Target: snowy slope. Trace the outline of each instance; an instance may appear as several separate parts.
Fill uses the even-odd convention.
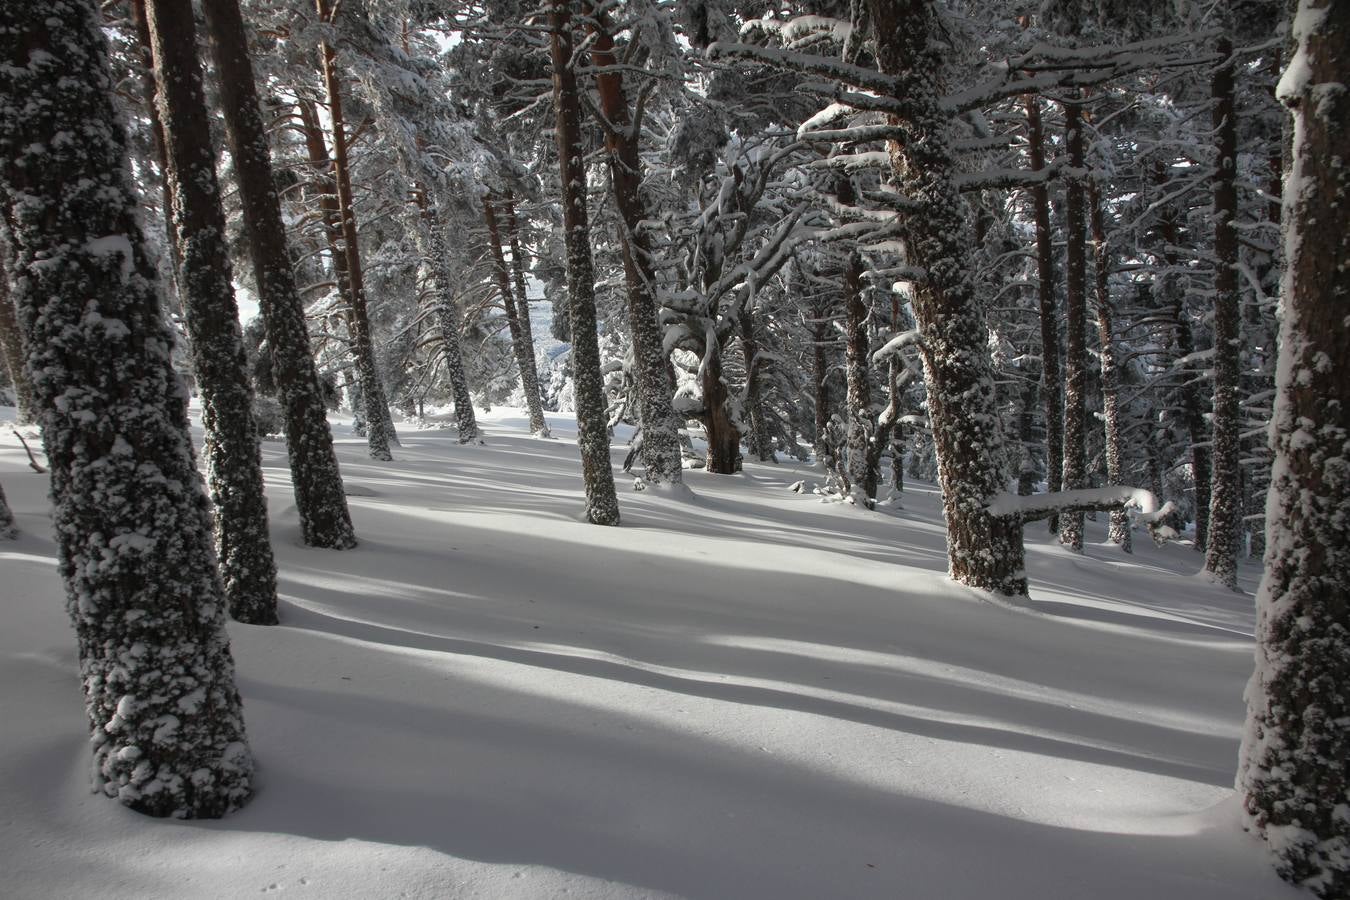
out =
[[[1240,832],[1230,790],[1251,656],[1251,603],[1191,576],[1202,561],[1190,548],[1142,546],[1130,561],[1101,544],[1074,559],[1033,526],[1027,548],[1034,600],[1027,609],[997,605],[944,579],[943,536],[933,488],[912,484],[903,509],[867,514],[785,490],[810,470],[749,463],[742,477],[688,473],[695,500],[623,493],[624,528],[603,530],[580,523],[581,488],[572,421],[551,416],[556,441],[529,440],[521,413],[503,408],[483,417],[488,444],[461,448],[450,431],[404,431],[394,464],[372,464],[341,423],[339,449],[361,547],[346,554],[302,548],[281,444],[264,444],[283,603],[281,627],[230,626],[262,790],[247,809],[221,822],[148,821],[87,792],[85,728],[41,477],[30,473],[8,427],[0,439],[0,475],[25,535],[0,549],[0,892],[3,897],[246,897],[277,890],[308,897],[1068,898],[1285,898],[1299,896],[1274,878],[1256,842]]]

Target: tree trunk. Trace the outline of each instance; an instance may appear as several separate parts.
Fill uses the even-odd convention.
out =
[[[483,198],[484,216],[499,290],[501,297],[528,411],[531,433],[536,436],[546,436],[548,429],[544,419],[534,360],[534,347],[525,338],[521,323],[519,305],[512,287],[510,274],[503,251],[503,244],[494,205],[494,197],[490,194]]]
[[[522,380],[530,406],[531,428],[533,433],[540,437],[551,437],[544,413],[530,315],[530,309],[524,270],[524,258],[513,196],[508,190],[502,201],[505,225],[512,257],[512,270],[517,297],[518,319],[523,344],[528,350],[525,360],[526,368],[522,373]]]
[[[1063,455],[1063,386],[1060,369],[1060,346],[1055,291],[1055,271],[1048,187],[1042,182],[1032,187],[1033,211],[1036,239],[1042,363],[1041,389],[1044,406],[1047,491],[1058,492],[1062,485]],[[1028,123],[1030,166],[1033,172],[1045,169],[1044,138],[1039,99],[1036,95],[1027,95],[1024,99]],[[1059,526],[1057,516],[1049,519],[1050,532],[1057,533]]]
[[[549,16],[554,108],[556,115],[555,134],[559,155],[570,307],[570,324],[579,445],[586,495],[585,516],[591,524],[619,525],[620,515],[613,479],[603,380],[600,370],[592,261],[586,198],[586,176],[580,126],[580,104],[575,72],[572,67],[574,44],[569,0],[550,0]]]
[[[1266,568],[1257,596],[1257,663],[1247,690],[1248,716],[1237,775],[1249,826],[1269,841],[1280,875],[1328,900],[1350,896],[1350,713],[1350,474],[1350,343],[1346,338],[1345,317],[1350,298],[1350,167],[1334,162],[1350,143],[1350,96],[1342,86],[1350,82],[1350,6],[1339,0],[1301,0],[1292,28],[1299,47],[1277,91],[1294,116],[1293,162],[1283,193],[1285,266],[1274,416],[1270,433],[1274,462],[1268,504]]]
[[[702,419],[708,444],[706,470],[712,474],[734,474],[741,471],[743,459],[740,450],[741,433],[738,424],[731,418],[728,408],[729,393],[724,379],[720,343],[709,326],[699,374],[700,385],[704,408]]]
[[[393,460],[389,445],[397,443],[384,392],[378,376],[367,306],[350,174],[340,80],[336,63],[336,53],[328,42],[321,43],[322,71],[332,126],[333,144],[333,177],[335,182],[340,225],[350,291],[350,317],[358,377],[366,410],[369,454],[372,459],[384,461]],[[332,15],[329,0],[315,0],[320,19],[330,21]]]
[[[443,222],[436,199],[427,197],[426,192],[418,192],[427,238],[426,254],[430,266],[436,298],[435,303],[437,327],[441,336],[447,372],[454,398],[458,440],[462,444],[478,440],[479,433],[462,357],[460,338],[460,311],[454,295],[453,280],[449,267],[449,251]]]
[[[20,331],[15,309],[9,293],[9,251],[5,241],[0,237],[0,351],[16,397],[16,424],[27,424],[36,420],[36,411],[33,400],[31,383],[23,364],[25,353],[25,341]]]
[[[1211,578],[1232,590],[1237,590],[1237,558],[1243,511],[1241,480],[1241,439],[1242,425],[1239,404],[1239,379],[1241,348],[1241,315],[1238,282],[1238,241],[1234,222],[1237,214],[1236,173],[1237,149],[1233,48],[1230,38],[1221,37],[1215,50],[1224,62],[1213,73],[1211,87],[1217,157],[1213,188],[1215,272],[1214,317],[1214,394],[1212,424],[1213,467],[1208,536],[1205,567]]]
[[[673,392],[658,318],[655,274],[645,221],[648,217],[641,191],[643,172],[638,140],[608,24],[587,0],[582,7],[593,39],[590,54],[600,106],[609,126],[605,127],[605,140],[616,208],[620,214],[619,243],[624,264],[637,387],[645,478],[651,484],[682,483],[682,465],[678,437],[679,422],[672,405]]]
[[[7,501],[2,485],[0,485],[0,539],[13,539],[17,537],[18,531],[13,513]]]
[[[1085,445],[1087,358],[1086,347],[1086,282],[1085,205],[1083,180],[1079,174],[1085,166],[1080,108],[1077,99],[1064,103],[1066,138],[1069,163],[1076,173],[1066,180],[1066,308],[1064,444],[1062,488],[1066,490],[1086,488],[1086,460]],[[1082,552],[1084,517],[1082,511],[1073,511],[1060,518],[1060,541],[1075,552]]]
[[[11,212],[16,306],[29,343],[27,360],[50,467],[54,526],[68,607],[78,640],[80,672],[91,736],[93,788],[144,814],[185,818],[216,817],[240,807],[250,796],[253,770],[224,622],[226,603],[211,543],[210,506],[197,471],[188,432],[186,393],[171,364],[172,338],[159,308],[156,272],[147,255],[138,222],[140,205],[129,181],[125,133],[112,102],[113,86],[97,6],[90,0],[49,0],[43,3],[0,3],[0,108],[22,113],[0,116],[0,193],[15,198]]]
[[[1109,288],[1110,256],[1099,192],[1096,182],[1091,179],[1088,183],[1088,201],[1093,244],[1096,322],[1099,340],[1107,480],[1110,486],[1119,486],[1123,484],[1119,399],[1119,376],[1115,350],[1112,301]],[[1110,514],[1109,538],[1126,552],[1132,552],[1132,533],[1127,511],[1123,509],[1113,509]]]
[[[309,339],[303,304],[298,294],[274,180],[267,136],[260,113],[244,25],[237,0],[212,0],[203,6],[218,78],[219,91],[241,200],[245,230],[250,248],[260,309],[272,362],[272,372],[284,415],[287,450],[303,541],[309,546],[347,550],[356,544]]]
[[[966,212],[953,180],[955,166],[950,147],[950,115],[940,105],[938,83],[945,52],[939,15],[932,0],[867,0],[877,39],[877,54],[880,70],[902,81],[894,96],[904,109],[904,116],[890,115],[891,124],[903,129],[904,138],[888,142],[894,178],[903,196],[916,199],[920,209],[901,218],[909,265],[924,268],[928,276],[915,286],[912,300],[920,337],[931,424],[948,533],[949,572],[954,579],[966,585],[1010,595],[1026,594],[1020,520],[992,515],[987,504],[1003,488],[997,463],[1000,435],[987,333],[970,274],[971,252],[965,236]]]
[[[760,462],[776,462],[772,438],[769,433],[760,384],[760,373],[765,365],[764,358],[760,356],[753,307],[749,301],[742,305],[738,320],[746,377],[744,406],[750,429],[748,440],[750,450]]]
[[[1209,435],[1204,421],[1203,406],[1198,386],[1192,380],[1182,384],[1178,391],[1183,418],[1190,440],[1190,451],[1195,500],[1195,549],[1203,553],[1207,544],[1210,500],[1210,453],[1208,447]],[[1164,303],[1170,302],[1175,322],[1175,339],[1178,358],[1186,358],[1195,352],[1194,336],[1186,312],[1184,291],[1177,282],[1179,256],[1176,249],[1180,243],[1180,233],[1175,209],[1165,207],[1160,216],[1160,227],[1163,239],[1162,257],[1169,271],[1161,286]],[[1154,179],[1161,187],[1166,183],[1160,170]]]
[[[152,40],[157,92],[164,128],[176,240],[180,256],[178,268],[196,377],[201,391],[205,457],[216,518],[219,563],[232,617],[251,624],[277,623],[276,573],[271,549],[258,438],[227,249],[225,221],[214,167],[216,155],[211,139],[190,0],[147,0],[147,17]]]
[[[850,253],[845,264],[843,282],[846,339],[847,435],[846,453],[850,495],[854,503],[863,508],[868,508],[868,482],[872,485],[871,496],[875,496],[875,477],[869,478],[871,441],[875,420],[871,407],[868,358],[869,343],[867,329],[868,310],[863,298],[861,256],[855,251]]]

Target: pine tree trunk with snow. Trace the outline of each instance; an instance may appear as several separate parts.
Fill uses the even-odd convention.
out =
[[[1345,321],[1350,298],[1350,169],[1336,160],[1350,142],[1350,4],[1338,0],[1300,0],[1292,27],[1298,48],[1276,92],[1294,116],[1293,161],[1283,191],[1285,265],[1274,415],[1270,433],[1274,460],[1268,500],[1266,570],[1257,595],[1257,664],[1247,690],[1248,718],[1237,775],[1249,826],[1268,841],[1281,875],[1329,900],[1350,896],[1350,690],[1350,452],[1350,350]]]
[[[514,355],[520,375],[522,391],[525,397],[530,423],[531,433],[536,436],[547,436],[547,427],[544,418],[534,360],[534,347],[526,339],[521,323],[520,307],[512,288],[511,277],[503,250],[503,242],[494,205],[498,201],[490,194],[483,198],[484,218],[488,233],[489,249],[492,255],[493,266],[506,317]]]
[[[427,250],[435,295],[436,325],[441,337],[444,359],[454,399],[458,441],[462,444],[478,440],[479,432],[462,356],[460,337],[460,313],[454,294],[449,252],[443,221],[435,199],[422,194],[422,208],[428,243]]]
[[[332,163],[339,215],[340,231],[350,292],[350,317],[356,366],[366,413],[369,454],[372,460],[392,461],[390,446],[397,443],[384,391],[379,379],[368,312],[350,176],[345,118],[343,114],[341,85],[334,48],[326,40],[320,47],[322,72],[332,127],[333,145]],[[328,22],[335,10],[328,0],[315,0],[320,19]]]
[[[1212,422],[1212,476],[1205,569],[1216,582],[1236,591],[1238,547],[1243,513],[1241,478],[1241,415],[1239,406],[1241,339],[1241,315],[1238,279],[1237,194],[1236,187],[1237,143],[1233,48],[1231,40],[1225,36],[1217,42],[1216,51],[1222,61],[1212,76],[1213,121],[1217,153],[1213,188],[1215,275],[1214,292],[1214,400]]]
[[[197,49],[194,19],[189,0],[147,0],[147,16],[152,42],[158,101],[163,124],[177,246],[179,279],[191,343],[194,371],[202,395],[203,451],[215,510],[219,563],[232,617],[252,625],[277,623],[276,575],[270,542],[259,443],[226,242],[226,232]]]
[[[600,369],[594,289],[594,278],[586,200],[586,176],[581,135],[581,115],[579,93],[573,63],[574,45],[570,0],[550,0],[549,19],[554,108],[556,115],[555,134],[559,155],[570,308],[570,326],[579,446],[586,494],[585,518],[595,525],[618,525],[620,517],[609,451],[609,440],[603,380]]]
[[[517,298],[518,320],[523,346],[529,349],[525,359],[525,369],[521,374],[530,414],[532,433],[539,437],[547,438],[551,436],[542,405],[542,395],[538,373],[526,281],[524,271],[524,258],[513,196],[508,191],[502,201],[505,227],[512,256],[512,271]]]
[[[188,818],[217,817],[240,807],[250,796],[253,770],[225,627],[225,598],[212,548],[210,506],[193,459],[186,413],[187,398],[170,357],[173,340],[161,314],[154,268],[145,251],[127,162],[126,137],[112,103],[113,86],[97,6],[90,0],[0,4],[0,192],[12,197],[15,295],[20,321],[30,340],[27,360],[51,471],[54,526],[69,612],[77,634],[81,677],[91,734],[93,788],[145,814]]]
[[[845,311],[846,352],[847,462],[846,470],[850,484],[850,495],[856,505],[867,509],[868,494],[865,487],[870,480],[873,486],[872,496],[875,496],[875,476],[869,479],[870,447],[874,421],[871,405],[868,358],[867,307],[863,299],[862,270],[862,257],[855,251],[849,255],[843,271],[843,287]]]
[[[769,433],[760,376],[765,364],[764,357],[760,355],[758,339],[756,335],[756,321],[753,307],[746,302],[739,312],[738,323],[746,376],[744,404],[750,430],[748,437],[749,449],[760,462],[776,462],[772,438]]]
[[[297,289],[274,180],[267,134],[261,118],[244,23],[236,0],[213,0],[203,5],[217,74],[221,103],[230,144],[267,343],[271,354],[272,372],[283,411],[289,463],[303,540],[309,546],[346,550],[356,544],[309,338],[304,307]]]
[[[1086,336],[1086,233],[1084,186],[1080,174],[1085,166],[1080,108],[1076,99],[1064,103],[1066,140],[1069,163],[1075,173],[1067,179],[1065,188],[1066,266],[1065,310],[1066,314],[1063,473],[1062,486],[1065,491],[1086,488],[1086,452],[1085,448],[1087,367]],[[1061,543],[1076,552],[1083,552],[1084,513],[1066,512],[1059,520]]]
[[[15,518],[9,505],[2,485],[0,485],[0,539],[14,539],[18,534]]]
[[[1100,367],[1105,439],[1104,447],[1108,485],[1115,486],[1123,485],[1119,392],[1119,374],[1116,356],[1113,319],[1114,311],[1109,288],[1110,256],[1100,195],[1095,181],[1088,181],[1088,200],[1093,246],[1096,320],[1100,351]],[[1132,552],[1132,534],[1127,510],[1121,508],[1110,512],[1109,538],[1126,552]]]
[[[973,284],[964,207],[954,182],[955,167],[950,146],[950,114],[940,106],[938,78],[944,67],[942,30],[934,0],[867,0],[875,31],[879,69],[900,81],[894,96],[905,112],[889,118],[904,131],[904,138],[888,142],[894,179],[902,195],[916,200],[919,210],[901,215],[909,265],[925,269],[925,278],[914,286],[912,301],[918,330],[948,536],[949,572],[954,579],[966,585],[1010,595],[1026,594],[1020,520],[992,514],[987,504],[1003,489],[997,463],[1000,435],[987,333]]]
[[[646,221],[648,217],[641,191],[643,167],[622,74],[607,20],[599,15],[588,0],[583,7],[592,41],[590,54],[600,107],[606,119],[605,140],[615,205],[619,215],[619,244],[624,265],[635,367],[645,480],[652,484],[682,483],[682,464],[678,436],[679,422],[672,405],[673,391],[658,317],[656,276]]]
[[[1058,317],[1055,293],[1055,270],[1048,186],[1042,181],[1031,188],[1036,241],[1042,365],[1041,378],[1041,394],[1044,405],[1047,491],[1058,492],[1062,486],[1063,452],[1063,387],[1060,368],[1060,347]],[[1035,95],[1028,95],[1024,100],[1028,124],[1028,145],[1031,171],[1042,171],[1045,167],[1044,132],[1040,111],[1040,99]],[[1058,516],[1049,518],[1051,532],[1058,532]]]
[[[20,330],[16,313],[9,291],[9,266],[7,243],[0,236],[0,352],[16,396],[16,420],[18,424],[27,424],[36,420],[31,384],[23,363],[25,355],[24,340]]]

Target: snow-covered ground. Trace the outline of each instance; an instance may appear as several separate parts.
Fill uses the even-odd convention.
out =
[[[1037,898],[1277,900],[1299,896],[1274,877],[1259,843],[1240,832],[1231,787],[1251,658],[1252,602],[1194,578],[1201,557],[1184,545],[1155,549],[1141,533],[1132,560],[1097,542],[1079,559],[1051,544],[1041,523],[1029,529],[1028,560],[1034,599],[1025,609],[999,605],[946,581],[941,520],[932,486],[909,485],[904,509],[867,513],[786,490],[809,469],[748,463],[740,477],[688,472],[694,500],[624,490],[619,530],[584,525],[573,421],[551,416],[556,441],[531,440],[518,410],[485,414],[486,446],[458,446],[451,431],[402,429],[396,463],[375,465],[341,422],[335,429],[361,547],[345,553],[302,548],[281,443],[263,446],[282,594],[281,627],[230,626],[260,790],[248,808],[220,822],[150,821],[88,792],[85,724],[45,498],[46,478],[32,473],[7,425],[0,436],[0,476],[24,535],[0,546],[0,897],[244,897],[275,891],[313,897]],[[1105,517],[1089,529],[1089,541],[1104,539]]]

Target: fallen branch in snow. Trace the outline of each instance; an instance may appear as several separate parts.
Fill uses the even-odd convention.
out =
[[[1113,511],[1122,508],[1135,511],[1133,518],[1136,523],[1145,525],[1156,544],[1161,544],[1175,536],[1175,531],[1165,523],[1177,510],[1171,500],[1159,507],[1153,493],[1145,489],[1125,486],[1110,487],[1070,490],[1021,496],[1004,492],[995,496],[986,507],[990,514],[999,517],[1017,517],[1024,523],[1072,512]]]
[[[45,474],[47,470],[37,462],[32,451],[21,433],[16,429],[12,427],[11,430],[19,440],[28,456],[30,466],[37,474]]]

